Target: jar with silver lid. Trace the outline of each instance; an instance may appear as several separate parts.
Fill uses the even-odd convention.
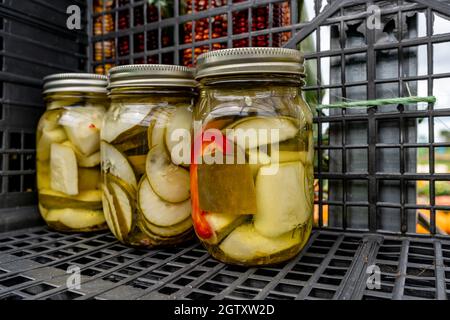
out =
[[[102,210],[100,158],[100,132],[107,105],[107,77],[91,74],[69,74],[53,74],[44,79],[44,96],[47,108],[39,122],[37,130],[37,183],[40,213],[48,225],[53,229],[66,232],[86,232],[107,229],[106,223]]]
[[[198,60],[196,79],[200,82],[200,97],[194,113],[195,136],[191,169],[191,189],[193,222],[198,237],[213,256],[226,263],[249,266],[274,264],[290,259],[300,252],[308,239],[312,228],[313,204],[313,168],[314,150],[312,112],[302,97],[301,87],[304,82],[304,56],[297,50],[278,48],[237,48],[210,52],[200,56]]]
[[[109,90],[110,108],[105,118],[101,139],[101,148],[103,183],[103,202],[106,220],[110,229],[119,241],[128,245],[150,247],[174,245],[181,243],[193,237],[191,214],[189,169],[191,140],[192,110],[194,103],[196,85],[193,69],[169,65],[130,65],[111,68]]]

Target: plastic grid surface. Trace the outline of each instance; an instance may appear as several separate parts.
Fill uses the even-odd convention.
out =
[[[150,299],[213,299],[218,300],[265,299],[269,300],[286,299],[448,299],[450,291],[450,241],[436,239],[397,237],[357,233],[339,233],[328,231],[315,231],[305,249],[298,257],[284,265],[260,268],[247,268],[224,265],[211,258],[199,243],[194,243],[170,249],[149,251],[126,247],[116,242],[110,234],[72,235],[55,233],[41,228],[2,235],[0,239],[0,300],[41,299],[57,300],[62,299],[94,299],[98,300],[121,299],[145,300]],[[366,289],[367,267],[374,264],[381,269],[381,290]],[[68,268],[78,266],[81,273],[81,290],[67,290],[67,278],[73,274],[67,272]]]
[[[0,169],[0,209],[22,207],[11,215],[11,210],[3,210],[0,214],[0,232],[6,230],[36,223],[37,215],[34,207],[37,202],[35,180],[35,133],[38,120],[44,110],[42,98],[42,78],[52,73],[77,71],[85,69],[87,39],[86,30],[76,31],[66,29],[66,7],[75,4],[84,9],[86,5],[84,1],[76,0],[50,1],[44,0],[17,1],[13,0],[3,0],[0,4]]]

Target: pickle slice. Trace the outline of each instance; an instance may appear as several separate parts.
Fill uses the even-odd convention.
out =
[[[49,160],[50,156],[51,146],[54,143],[61,143],[67,140],[67,136],[64,130],[61,128],[50,129],[44,128],[41,136],[37,144],[37,159],[40,161],[45,161]]]
[[[101,174],[99,169],[82,169],[81,167],[78,171],[78,185],[79,191],[92,190],[100,189]]]
[[[110,230],[118,240],[122,241],[123,239],[120,238],[120,233],[117,232],[117,229],[115,221],[115,217],[112,215],[108,199],[105,193],[109,193],[109,191],[104,189],[106,189],[106,187],[102,186],[102,190],[104,194],[103,193],[102,199],[103,211],[107,225]]]
[[[69,196],[63,193],[47,189],[43,189],[39,191],[39,202],[44,206],[52,209],[73,208],[86,209],[97,210],[102,208],[102,200],[101,196],[102,194],[100,190],[89,190],[80,192],[77,196]]]
[[[127,184],[136,190],[137,188],[137,182],[136,177],[134,171],[132,167],[125,156],[119,151],[111,145],[105,142],[101,142],[102,164],[102,169],[105,173],[110,174],[122,180]]]
[[[147,229],[153,234],[162,237],[176,237],[181,235],[192,229],[193,226],[191,218],[189,218],[175,225],[168,227],[163,227],[157,226],[147,221],[145,221],[146,229]]]
[[[118,227],[123,238],[126,238],[130,232],[132,227],[134,207],[134,201],[130,196],[125,188],[118,184],[110,181],[107,185],[108,190],[111,197],[110,208],[112,208],[111,213],[115,214]]]
[[[59,223],[65,226],[70,229],[75,230],[82,230],[92,228],[101,225],[105,223],[105,219],[103,211],[96,211],[92,210],[80,209],[67,208],[65,209],[58,209],[50,210],[46,216],[46,221],[51,224],[52,223]]]
[[[140,176],[144,174],[145,174],[146,168],[146,164],[147,156],[145,155],[138,155],[136,156],[128,156],[128,159],[130,163],[133,168],[136,175]]]
[[[165,134],[167,126],[172,115],[175,109],[166,107],[168,108],[162,108],[158,109],[153,113],[152,118],[153,125],[151,125],[152,129],[151,136],[151,142],[150,147],[152,148],[156,146],[165,146]]]
[[[128,233],[127,234],[126,228],[121,228],[121,225],[119,223],[119,218],[118,214],[123,214],[120,212],[118,213],[114,205],[114,200],[113,196],[110,191],[106,186],[107,185],[102,185],[103,196],[102,198],[104,211],[106,207],[105,218],[108,223],[108,213],[109,215],[110,221],[108,225],[110,229],[119,241],[123,242]]]
[[[81,108],[70,108],[65,110],[62,115],[59,122],[64,128],[70,141],[84,156],[88,156],[99,150],[100,146],[100,131],[102,127],[102,122],[104,115],[104,108],[86,107]]]
[[[148,179],[154,192],[163,200],[172,203],[178,203],[186,201],[190,198],[190,177],[189,172],[184,169],[173,164],[165,151],[164,146],[156,146],[148,154],[146,165],[146,171]]]
[[[275,238],[266,237],[258,233],[252,224],[250,223],[238,227],[221,243],[220,248],[225,255],[235,261],[242,263],[248,263],[263,258],[269,258],[275,255],[280,255],[284,252],[299,245],[301,240],[301,232],[298,231],[285,233]],[[273,225],[275,229],[278,225]],[[275,213],[274,216],[276,218]]]
[[[146,127],[144,120],[150,113],[149,107],[142,105],[134,105],[126,104],[124,105],[116,106],[116,109],[112,112],[107,113],[105,117],[105,126],[101,133],[102,140],[110,143],[114,142],[115,144],[123,141],[120,140],[126,140],[132,133],[134,128],[143,126]],[[140,130],[143,128],[137,128]]]
[[[244,215],[254,214],[257,212],[256,201],[256,194],[253,176],[249,165],[233,164],[202,164],[198,166],[198,179],[200,207],[203,211],[212,212],[218,212],[227,214]]]
[[[147,137],[147,129],[146,127],[138,126],[140,127],[140,131],[133,135],[128,136],[125,140],[117,144],[114,144],[114,147],[126,155],[129,151],[137,149],[141,149],[143,154],[144,153],[148,153],[148,149],[146,141]]]
[[[94,153],[88,156],[83,155],[70,141],[65,141],[62,145],[69,147],[74,151],[77,159],[78,166],[84,168],[91,168],[100,165],[101,156],[100,151]]]
[[[50,169],[51,175],[51,188],[56,191],[62,192],[68,195],[76,195],[79,193],[78,186],[78,169],[76,157],[74,151],[69,147],[64,146],[59,144],[52,144],[51,149]]]
[[[283,117],[275,118],[257,118],[249,118],[232,127],[231,133],[227,131],[227,136],[238,144],[242,148],[247,150],[256,148],[262,145],[273,144],[281,142],[295,137],[299,130],[294,121],[294,119],[288,119]],[[272,132],[276,132],[277,136],[272,136]]]
[[[159,227],[169,227],[177,225],[190,217],[191,213],[191,205],[189,200],[176,204],[163,201],[152,188],[148,179],[144,176],[141,181],[139,190],[138,201],[140,209],[147,221]]]
[[[306,172],[304,166],[301,162],[287,163],[277,164],[270,168],[274,174],[263,175],[260,170],[257,179],[256,186],[257,204],[258,210],[254,220],[255,229],[262,235],[269,237],[278,237],[285,233],[293,230],[306,223],[311,214],[308,193],[310,192],[306,177]]]
[[[37,186],[38,190],[45,189],[49,189],[51,188],[50,183],[50,167],[48,162],[37,161]]]
[[[186,160],[186,155],[183,155],[178,152],[173,152],[175,147],[184,151],[190,151],[191,142],[190,137],[192,122],[192,112],[190,111],[189,106],[184,107],[177,107],[173,115],[169,121],[167,127],[165,131],[165,143],[168,150],[171,156],[173,163],[177,165],[188,164]],[[190,155],[187,158],[188,161],[190,160]]]
[[[271,159],[268,154],[260,150],[254,149],[250,150],[248,150],[247,154],[248,158],[248,162],[252,172],[252,176],[255,178],[257,176],[259,169],[263,166],[271,164]]]
[[[216,213],[205,213],[204,217],[214,232],[214,236],[208,239],[204,239],[202,240],[210,244],[218,244],[226,237],[236,228],[247,221],[250,216],[246,216],[230,214]]]

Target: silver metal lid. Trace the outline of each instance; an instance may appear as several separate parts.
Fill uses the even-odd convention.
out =
[[[173,65],[151,64],[143,64],[139,65],[125,65],[112,68],[109,73],[110,76],[109,89],[113,89],[127,87],[184,87],[186,88],[195,87],[197,84],[194,78],[195,71],[193,69],[181,66]]]
[[[253,48],[238,48],[213,51],[200,55],[198,59],[196,79],[198,80],[205,77],[214,76],[249,74],[274,73],[281,74],[290,74],[304,76],[304,56],[300,51],[292,49],[280,48],[265,48],[255,47]]]
[[[94,74],[82,73],[61,73],[48,76],[44,78],[44,94],[63,92],[76,92],[97,93],[101,93],[106,94],[108,81],[106,76]]]

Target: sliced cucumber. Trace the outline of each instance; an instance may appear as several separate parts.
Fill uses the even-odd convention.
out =
[[[65,132],[60,126],[54,129],[46,129],[45,127],[37,144],[37,159],[40,161],[45,161],[49,160],[50,156],[51,146],[54,143],[61,143],[67,140],[67,136]]]
[[[304,166],[301,162],[288,163],[278,164],[274,167],[270,168],[270,172],[278,172],[275,174],[265,175],[261,174],[261,169],[258,175],[256,184],[257,204],[258,209],[254,219],[254,224],[257,231],[262,235],[269,237],[277,237],[285,233],[293,230],[306,223],[311,214],[308,192],[310,192],[309,187],[306,183],[306,172]]]
[[[108,200],[108,198],[104,195],[103,194],[102,199],[103,211],[107,225],[110,230],[117,239],[122,240],[120,239],[119,238],[119,234],[116,229],[116,225],[113,219],[113,218]],[[104,193],[106,188],[103,185],[102,189]],[[109,193],[110,192],[106,190],[106,192],[108,192]]]
[[[136,175],[140,176],[144,174],[145,174],[146,168],[146,164],[147,156],[145,155],[138,155],[136,156],[129,156],[128,159],[130,163],[133,168]]]
[[[146,142],[147,136],[147,128],[145,127],[139,127],[143,129],[134,135],[131,135],[126,138],[123,139],[123,141],[117,144],[114,144],[114,147],[124,154],[128,154],[131,151],[137,149],[142,149],[142,153],[147,153],[149,149]]]
[[[99,190],[90,190],[82,191],[76,196],[67,196],[66,194],[47,189],[39,190],[39,202],[44,206],[52,209],[73,208],[86,209],[97,210],[102,208],[102,192]]]
[[[156,146],[165,146],[165,135],[166,129],[172,114],[173,114],[174,110],[173,108],[162,108],[155,111],[152,116],[152,123],[153,121],[151,136],[151,142],[150,147],[152,148]]]
[[[173,203],[178,203],[186,201],[190,198],[190,175],[188,171],[173,164],[165,151],[164,146],[156,146],[150,150],[147,158],[146,167],[146,172],[152,188],[157,195],[165,201]]]
[[[229,258],[240,263],[251,262],[263,258],[268,258],[275,255],[280,255],[285,251],[293,248],[299,245],[301,240],[300,236],[301,232],[292,232],[286,233],[275,238],[266,237],[258,233],[252,224],[250,223],[238,227],[221,243],[220,248],[225,255]]]
[[[37,186],[38,190],[45,189],[50,189],[50,167],[48,162],[37,161]]]
[[[206,213],[204,216],[209,225],[214,232],[214,236],[209,239],[202,240],[210,244],[216,244],[220,243],[223,239],[229,235],[229,233],[249,219],[250,216],[246,216],[230,214],[216,213]]]
[[[101,156],[100,151],[99,151],[88,156],[83,155],[70,141],[65,141],[62,145],[69,147],[74,151],[77,159],[78,166],[84,168],[91,168],[100,165]]]
[[[123,187],[118,184],[113,182],[109,182],[107,186],[110,193],[112,197],[112,202],[110,202],[110,207],[114,207],[114,210],[110,211],[115,212],[119,230],[123,238],[127,237],[131,230],[133,221],[134,206],[134,202],[127,192]]]
[[[108,188],[103,183],[102,188],[103,193],[102,198],[103,207],[105,212],[105,218],[107,222],[110,229],[119,241],[124,241],[124,236],[118,222],[118,214],[116,209],[115,209],[113,196],[110,192]],[[108,223],[108,217],[110,221]]]
[[[80,168],[78,171],[78,186],[80,193],[81,191],[90,190],[95,190],[100,188],[101,177],[101,173],[100,170],[94,169],[84,169]]]
[[[191,138],[192,116],[192,112],[189,106],[179,106],[175,111],[168,123],[165,133],[165,142],[168,150],[171,155],[172,161],[175,165],[189,164],[190,158],[189,152],[191,147]],[[177,146],[176,150],[173,149]]]
[[[70,141],[84,156],[88,156],[98,151],[100,147],[100,131],[102,127],[102,122],[104,115],[104,108],[82,107],[84,108],[70,108],[65,110],[62,115],[59,122],[64,128]]]
[[[104,215],[102,211],[98,211],[82,209],[59,209],[49,210],[45,220],[49,223],[60,223],[69,228],[75,230],[83,230],[99,226],[105,223],[105,219]]]
[[[191,218],[189,218],[175,225],[168,227],[160,227],[146,221],[146,227],[151,233],[161,237],[175,237],[179,236],[183,234],[189,230],[192,229],[193,224]]]
[[[296,136],[299,130],[295,123],[295,120],[282,117],[277,118],[250,118],[246,121],[243,121],[233,127],[232,130],[227,130],[227,136],[238,144],[242,148],[246,150],[256,148],[262,145],[278,143],[292,138]],[[272,136],[272,132],[276,132],[277,136]]]
[[[50,172],[51,170],[51,188],[56,191],[64,193],[68,195],[76,195],[79,193],[78,186],[78,168],[77,163],[76,156],[73,150],[69,147],[64,146],[59,144],[52,144],[51,149]]]
[[[259,170],[262,166],[268,165],[271,163],[271,159],[268,154],[260,150],[256,149],[252,149],[247,151],[248,160],[254,179],[257,175]]]
[[[182,222],[190,217],[191,211],[191,205],[189,200],[181,203],[175,204],[163,201],[153,190],[147,178],[144,176],[141,180],[138,197],[138,201],[140,209],[147,221],[159,227],[172,227]]]
[[[108,112],[105,118],[105,125],[101,133],[102,140],[103,140],[109,143],[115,142],[120,144],[121,140],[134,134],[133,128],[144,126],[145,128],[147,123],[144,123],[144,119],[150,114],[150,107],[142,105],[118,104],[120,105],[113,105],[113,109],[112,112]]]
[[[134,189],[137,190],[137,182],[136,177],[134,171],[132,167],[125,156],[113,146],[105,142],[101,142],[102,164],[102,170],[106,173],[108,173],[122,180]]]

